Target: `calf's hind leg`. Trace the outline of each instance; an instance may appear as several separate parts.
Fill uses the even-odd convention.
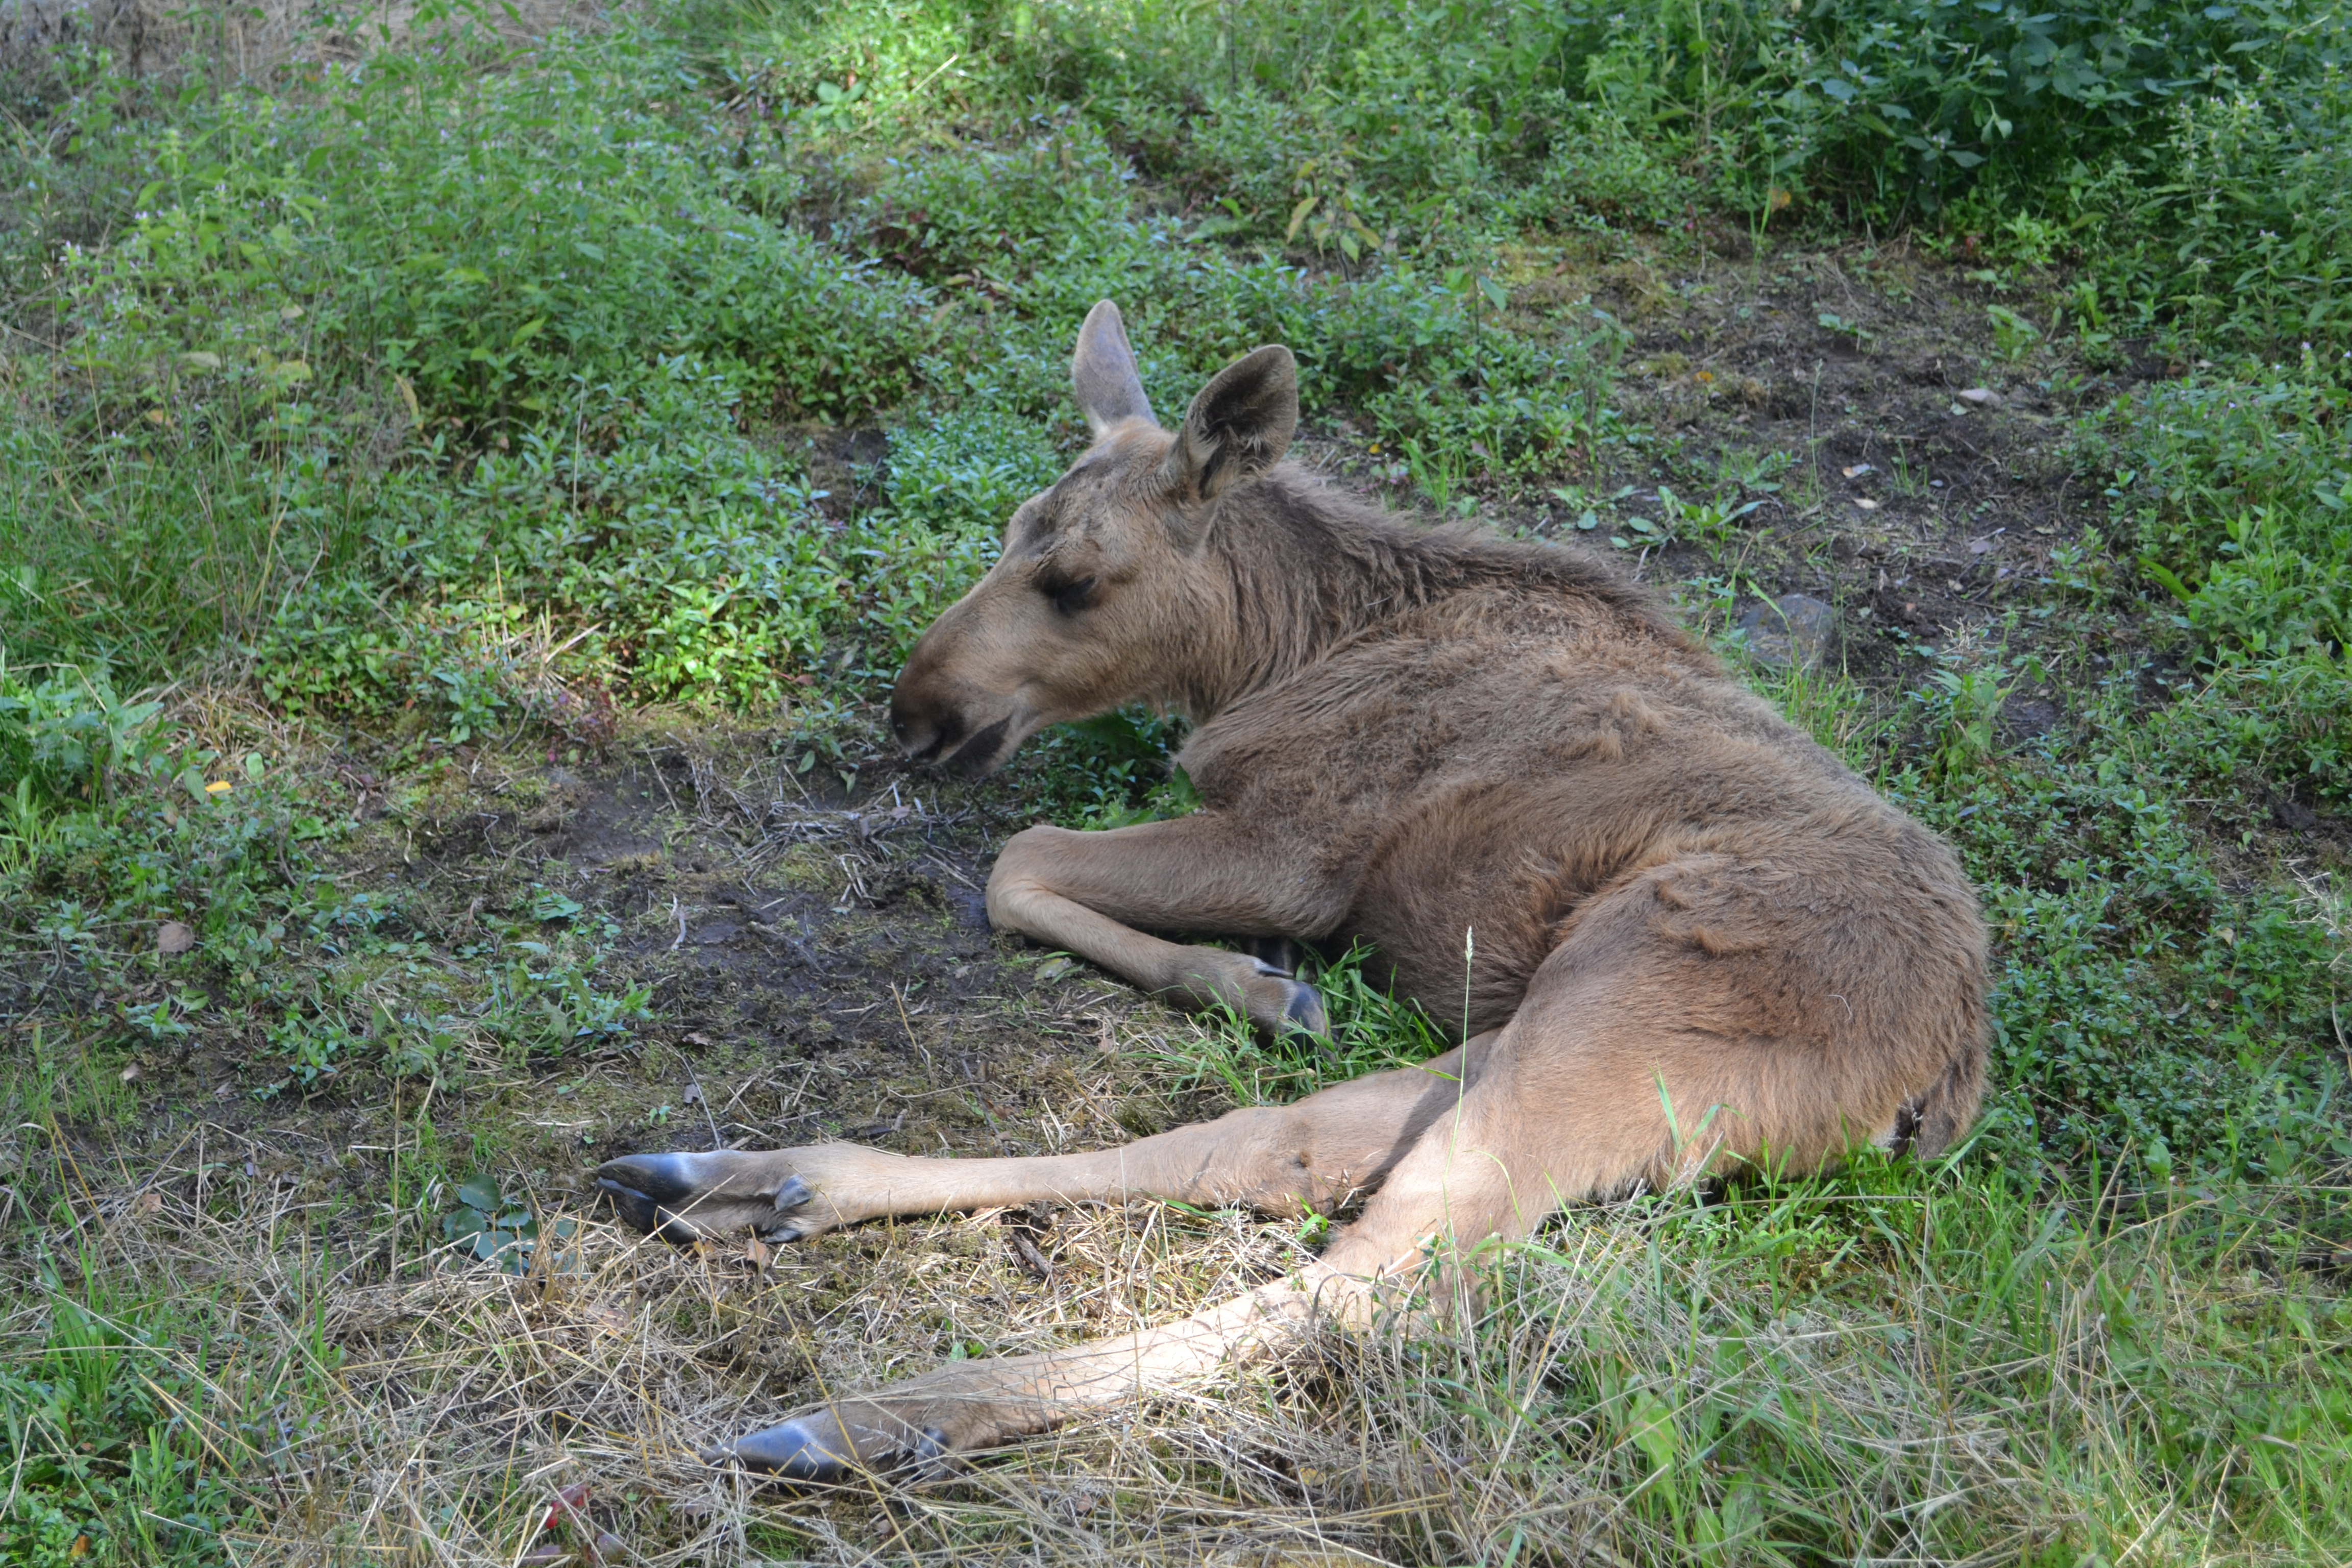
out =
[[[1853,1138],[1895,1126],[1902,1109],[1947,1078],[1954,1064],[1919,1051],[1890,1073],[1890,1058],[1860,1046],[1834,993],[1822,992],[1845,1030],[1811,1005],[1790,1005],[1786,971],[1713,956],[1635,921],[1590,923],[1544,963],[1514,1020],[1496,1037],[1465,1048],[1457,1089],[1440,1097],[1367,1207],[1311,1268],[1157,1329],[1068,1349],[945,1368],[870,1394],[842,1398],[710,1452],[757,1468],[804,1479],[994,1444],[1235,1360],[1276,1352],[1318,1313],[1363,1322],[1392,1289],[1413,1282],[1436,1242],[1466,1247],[1523,1236],[1563,1203],[1693,1178],[1769,1148],[1800,1171],[1835,1156]]]
[[[1288,1106],[1250,1108],[1105,1151],[1035,1158],[948,1159],[908,1157],[844,1142],[761,1152],[643,1154],[609,1160],[598,1171],[599,1186],[632,1224],[677,1240],[748,1226],[791,1240],[862,1219],[1048,1201],[1118,1201],[1139,1196],[1173,1198],[1203,1205],[1246,1205],[1272,1214],[1328,1209],[1378,1185],[1428,1124],[1457,1098],[1462,1061],[1482,1058],[1484,1038],[1420,1066],[1366,1076],[1318,1092]]]

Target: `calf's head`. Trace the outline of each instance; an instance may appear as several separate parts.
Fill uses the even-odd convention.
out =
[[[1231,569],[1204,548],[1223,495],[1270,469],[1286,451],[1297,422],[1297,365],[1286,347],[1260,347],[1222,370],[1197,395],[1175,432],[1156,424],[1117,309],[1107,300],[1092,309],[1079,334],[1072,365],[1077,400],[1092,433],[1092,446],[1050,489],[1018,507],[1007,527],[1001,557],[985,576],[923,634],[897,680],[892,704],[892,728],[909,754],[976,774],[994,769],[1037,730],[1141,700],[1171,700],[1184,687],[1182,662],[1200,647],[1203,620]]]

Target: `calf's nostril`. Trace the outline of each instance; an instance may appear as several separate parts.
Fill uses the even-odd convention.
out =
[[[955,746],[969,728],[961,714],[950,710],[920,716],[893,716],[901,748],[912,760],[920,763],[935,761]]]

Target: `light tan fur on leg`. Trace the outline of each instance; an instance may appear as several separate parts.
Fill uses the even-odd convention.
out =
[[[1457,1099],[1461,1060],[1482,1056],[1483,1039],[1417,1067],[1369,1075],[1318,1092],[1289,1106],[1250,1108],[1111,1149],[1059,1156],[993,1159],[939,1159],[902,1156],[845,1142],[762,1152],[677,1153],[623,1157],[599,1173],[606,1191],[625,1206],[640,1200],[653,1206],[638,1223],[650,1229],[668,1225],[676,1235],[715,1234],[748,1226],[798,1239],[863,1219],[1026,1204],[1165,1197],[1204,1205],[1247,1205],[1268,1214],[1328,1212],[1378,1186],[1429,1124]]]
[[[986,890],[992,925],[1080,954],[1170,1002],[1196,1010],[1232,1007],[1263,1031],[1324,1028],[1323,1010],[1311,989],[1242,953],[1162,941],[1132,929],[1134,924],[1228,935],[1314,937],[1327,931],[1344,911],[1327,878],[1313,874],[1306,859],[1213,812],[1098,834],[1036,826],[1013,837],[999,858]]]

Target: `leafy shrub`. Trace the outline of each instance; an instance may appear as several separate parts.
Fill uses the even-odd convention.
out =
[[[2127,670],[2099,693],[2084,733],[2107,737],[2080,755],[2031,754],[1929,784],[1916,772],[1892,780],[1891,791],[1956,842],[1985,899],[1998,949],[1996,1081],[2030,1100],[2042,1145],[2058,1157],[2118,1159],[2128,1146],[2161,1141],[2181,1162],[2204,1161],[2226,1174],[2282,1173],[2330,1134],[2322,1114],[2333,1038],[2325,933],[2301,920],[2289,889],[2226,889],[2215,877],[2175,802],[2189,781],[2209,779],[2223,691],[2196,693],[2143,729],[2124,722],[2137,682]]]
[[[2212,687],[2196,713],[2223,756],[2242,756],[2285,778],[2309,780],[2323,796],[2341,800],[2352,792],[2344,732],[2352,721],[2352,395],[2308,359],[2298,372],[2277,371],[2259,380],[2215,379],[2159,385],[2128,395],[2082,426],[2076,438],[2079,460],[2111,478],[2112,529],[2151,577],[2179,602],[2177,618],[2212,673]]]
[[[2142,330],[2158,320],[2175,320],[2226,342],[2251,345],[2345,342],[2352,338],[2347,257],[2352,255],[2352,91],[2338,64],[2300,76],[2277,70],[2178,102],[2149,143],[2105,166],[2073,196],[2083,225],[2105,228],[2105,242],[2086,248],[2091,286],[2078,293],[2087,327],[2094,331]]]
[[[410,596],[392,603],[363,579],[331,581],[294,600],[260,643],[262,681],[274,699],[299,707],[376,716],[409,707],[428,714],[446,739],[460,743],[516,712],[572,729],[597,722],[596,695],[609,677],[642,698],[751,708],[773,705],[793,671],[822,650],[842,589],[837,545],[800,475],[782,468],[736,428],[733,384],[694,361],[673,358],[625,383],[583,390],[565,403],[572,439],[553,428],[530,431],[508,451],[483,453],[457,482],[388,485],[373,520],[374,570]]]
[[[163,756],[162,743],[152,725],[161,705],[152,701],[125,702],[117,694],[105,668],[56,670],[36,686],[12,676],[0,647],[0,795],[25,791],[54,801],[76,796],[87,802],[110,798],[117,782],[128,773],[134,777],[153,772]]]
[[[580,381],[624,380],[663,355],[698,354],[779,411],[850,417],[901,399],[926,332],[921,290],[901,280],[875,279],[807,235],[782,229],[737,204],[738,181],[669,127],[660,93],[673,89],[651,45],[627,36],[574,50],[563,70],[450,72],[420,57],[389,56],[337,81],[330,102],[237,92],[201,105],[152,138],[154,171],[130,233],[102,251],[68,257],[76,362],[112,377],[119,395],[181,374],[257,379],[289,399],[354,378],[394,378],[421,414],[473,426],[536,423]]]
[[[2119,542],[2138,554],[2151,555],[2188,584],[2197,584],[2228,542],[2229,520],[2248,512],[2270,512],[2283,526],[2275,536],[2290,548],[2320,548],[2347,503],[2344,490],[2352,479],[2352,392],[2311,367],[2305,373],[2279,372],[2249,381],[2222,376],[2157,384],[2127,393],[2087,421],[2077,433],[2077,459],[2107,478]]]
[[[862,247],[922,277],[966,272],[1009,277],[1128,243],[1130,168],[1108,147],[1099,128],[1082,121],[1051,128],[1043,135],[1016,139],[1003,147],[925,148],[921,155],[894,162],[891,173],[857,208],[852,221]]]
[[[889,447],[888,508],[855,520],[840,541],[845,568],[855,587],[843,616],[842,635],[856,637],[876,674],[895,669],[931,622],[983,575],[997,557],[1003,529],[1021,502],[1054,483],[1065,465],[1041,428],[982,405],[893,428]]]

